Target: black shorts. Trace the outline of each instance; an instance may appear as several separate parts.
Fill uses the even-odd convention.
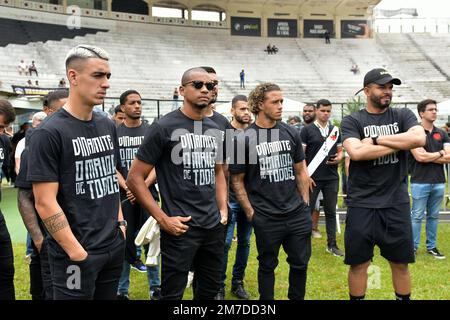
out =
[[[346,219],[345,240],[345,256],[344,263],[348,265],[359,265],[371,260],[373,257],[374,246],[377,245],[380,249],[381,255],[390,262],[406,264],[415,262],[413,243],[412,228],[409,203],[395,207],[378,209],[349,207],[347,213]]]

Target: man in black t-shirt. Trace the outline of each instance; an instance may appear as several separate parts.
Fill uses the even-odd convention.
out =
[[[231,293],[239,299],[249,299],[249,296],[244,287],[244,278],[250,250],[250,242],[252,231],[252,224],[248,221],[242,208],[236,199],[234,191],[230,185],[229,190],[229,211],[228,224],[225,243],[223,267],[222,270],[222,284],[220,294],[222,299],[224,299],[225,293],[225,287],[226,273],[228,261],[228,255],[234,234],[235,225],[237,229],[237,243],[235,259],[233,267],[231,286]],[[234,141],[237,135],[243,132],[249,125],[251,118],[251,114],[249,110],[246,96],[242,95],[237,95],[232,100],[231,113],[234,119],[231,121],[232,131],[227,131],[227,139],[228,143],[227,148],[227,154],[231,157],[230,153],[234,146]]]
[[[120,98],[121,108],[125,115],[125,121],[117,127],[117,132],[120,155],[120,168],[118,172],[119,184],[121,188],[121,201],[124,218],[127,222],[125,259],[122,274],[119,282],[118,295],[118,299],[128,299],[128,292],[130,281],[130,266],[134,269],[140,272],[147,272],[149,281],[150,297],[154,299],[159,295],[159,288],[160,284],[159,275],[159,262],[156,266],[146,267],[137,254],[137,249],[135,243],[135,239],[136,235],[149,216],[149,215],[136,200],[126,184],[126,179],[130,168],[139,147],[142,143],[149,124],[141,119],[142,109],[142,100],[140,94],[135,90],[127,90],[121,94]],[[154,173],[154,169],[146,180],[146,184],[149,188],[156,201],[159,201],[157,192],[154,185],[150,186],[150,181]]]
[[[437,118],[437,104],[435,100],[427,99],[419,103],[417,109],[426,133],[426,143],[424,147],[411,150],[411,184],[412,206],[411,213],[414,243],[414,251],[417,252],[420,242],[420,235],[422,227],[422,219],[424,218],[426,209],[426,244],[427,252],[437,259],[445,259],[445,256],[439,252],[436,245],[438,224],[439,220],[439,213],[445,193],[445,178],[444,165],[450,163],[450,139],[447,132],[434,126],[434,123]]]
[[[47,245],[45,239],[46,231],[41,219],[36,211],[34,197],[32,190],[32,183],[27,180],[28,169],[29,165],[33,165],[33,159],[29,160],[28,154],[32,136],[35,131],[33,127],[26,132],[25,143],[25,148],[21,155],[20,170],[17,176],[15,185],[18,189],[17,196],[19,213],[20,213],[25,226],[31,236],[32,242],[32,249],[30,265],[30,293],[33,300],[51,300],[53,297],[53,291],[50,267],[49,263]],[[43,104],[43,112],[49,116],[61,108],[67,102],[68,94],[68,90],[58,90],[49,93],[44,99]]]
[[[393,84],[400,85],[402,81],[392,77],[385,69],[374,69],[365,74],[363,90],[367,97],[367,107],[344,118],[342,122],[342,131],[344,148],[350,156],[346,226],[345,235],[345,263],[351,266],[348,275],[350,299],[364,299],[367,282],[367,270],[373,257],[374,245],[378,245],[382,256],[388,260],[391,267],[394,287],[397,299],[409,299],[411,288],[408,264],[414,262],[413,244],[407,180],[407,150],[423,146],[425,142],[425,134],[411,110],[389,108],[392,98]]]
[[[309,166],[316,157],[322,159],[321,156],[325,156],[311,176],[312,182],[314,187],[310,194],[310,200],[312,204],[315,204],[320,192],[322,191],[324,207],[327,236],[327,251],[335,256],[341,257],[345,254],[338,248],[336,240],[336,209],[339,184],[338,164],[342,161],[343,155],[341,137],[339,130],[329,123],[332,107],[331,102],[325,99],[322,99],[317,102],[316,109],[316,121],[312,124],[304,128],[301,132],[301,138],[305,153],[307,163]],[[332,139],[334,142],[330,149],[327,143],[327,139]]]
[[[29,165],[27,179],[32,182],[37,210],[44,223],[49,234],[48,245],[49,260],[52,266],[53,298],[57,300],[62,299],[115,299],[124,257],[125,233],[126,223],[123,219],[120,204],[119,188],[116,170],[120,158],[115,125],[111,120],[92,110],[95,106],[103,103],[109,86],[110,70],[107,53],[100,48],[88,45],[79,45],[69,51],[66,60],[66,71],[70,86],[70,92],[67,104],[43,122],[34,132],[29,151],[29,158],[33,165]]]
[[[2,212],[0,208],[0,300],[15,300],[14,277],[14,258],[12,245],[10,235]],[[6,100],[0,100],[0,127],[3,129],[9,126],[15,119],[15,111],[11,104]],[[8,169],[10,162],[9,164],[10,155],[12,147],[9,139],[5,134],[1,133],[0,136],[0,169],[4,166]],[[1,189],[0,191],[0,202],[1,200]]]
[[[227,196],[226,183],[222,166],[222,159],[218,158],[221,134],[217,125],[208,118],[204,118],[204,110],[211,100],[215,84],[203,68],[193,68],[184,72],[179,90],[184,99],[182,108],[171,112],[152,124],[147,131],[144,141],[138,151],[128,174],[127,185],[137,200],[155,219],[161,227],[161,291],[162,299],[182,299],[191,265],[195,270],[197,299],[213,299],[219,290],[224,246],[224,226],[227,215]],[[152,198],[144,181],[155,167],[162,200],[162,209]]]
[[[259,84],[250,94],[248,101],[250,109],[257,117],[255,122],[249,126],[245,132],[237,137],[236,160],[230,167],[232,182],[236,197],[247,217],[252,222],[255,233],[259,264],[258,275],[260,300],[274,300],[275,269],[277,265],[280,246],[284,248],[290,268],[288,298],[292,300],[304,300],[307,275],[307,268],[311,252],[311,218],[309,205],[309,179],[299,131],[281,122],[283,97],[280,86],[270,83]]]
[[[311,203],[312,213],[312,238],[323,238],[319,230],[318,226],[320,211],[320,202],[323,198],[322,193],[320,192],[315,203]],[[315,109],[315,105],[311,104],[306,104],[303,108],[302,116],[303,120],[303,124],[302,129],[314,123],[316,118]]]

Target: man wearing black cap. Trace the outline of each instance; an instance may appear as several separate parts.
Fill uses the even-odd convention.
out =
[[[414,262],[414,257],[407,174],[407,155],[405,151],[425,145],[425,132],[410,109],[398,109],[389,108],[392,98],[393,85],[401,85],[401,80],[392,77],[385,69],[374,69],[367,73],[364,80],[364,91],[367,98],[367,107],[344,118],[342,122],[342,130],[344,146],[351,158],[349,171],[348,192],[348,208],[345,235],[345,263],[350,265],[348,278],[350,299],[364,299],[367,282],[367,270],[373,257],[374,244],[378,245],[382,256],[388,260],[391,266],[394,289],[398,300],[409,300],[411,291],[411,285],[408,264]]]

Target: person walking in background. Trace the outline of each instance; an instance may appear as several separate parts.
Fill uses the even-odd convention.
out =
[[[240,73],[240,89],[245,89],[245,73],[243,68]]]

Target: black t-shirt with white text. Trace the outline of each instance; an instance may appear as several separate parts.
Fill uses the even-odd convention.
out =
[[[191,216],[192,218],[187,224],[191,226],[209,229],[215,227],[220,221],[220,214],[216,199],[215,164],[220,162],[217,158],[221,133],[217,125],[207,117],[200,121],[195,121],[187,117],[181,110],[177,109],[169,113],[151,125],[146,133],[144,141],[136,154],[136,158],[144,162],[155,166],[162,202],[162,209],[169,216]]]
[[[374,160],[366,161],[350,161],[348,184],[348,206],[352,207],[375,208],[386,208],[398,205],[409,203],[407,172],[408,166],[407,151],[399,151]],[[370,114],[364,109],[347,116],[343,119],[341,128],[344,141],[349,138],[356,138],[360,140],[374,136],[392,135],[406,132],[412,127],[418,125],[417,119],[411,110],[406,108],[400,109],[388,108],[383,114]]]
[[[146,131],[150,126],[147,121],[143,121],[139,127],[127,127],[124,122],[118,126],[117,129],[118,142],[120,155],[120,169],[119,171],[126,181],[128,174],[129,170],[137,152],[139,147],[142,143],[144,139]],[[160,201],[159,200],[158,192],[153,184],[149,189],[152,195],[156,201]],[[124,200],[126,196],[124,192],[121,192]]]
[[[334,128],[334,125],[329,125],[329,130],[328,135],[324,137],[321,132],[315,123],[305,127],[301,131],[301,135],[302,143],[306,146],[305,151],[306,161],[308,165],[309,165],[319,151]],[[337,180],[339,179],[338,170],[338,165],[327,165],[328,158],[325,158],[312,175],[312,179],[316,181],[322,181]],[[337,148],[342,145],[341,135],[339,134],[334,145],[329,152],[328,155],[335,155],[337,152]]]
[[[245,173],[244,183],[251,205],[258,214],[279,216],[297,212],[304,204],[303,200],[298,192],[294,164],[301,162],[305,159],[300,136],[298,130],[278,121],[274,128],[268,129],[260,128],[254,123],[247,128],[244,133],[238,136],[236,150],[237,159],[244,160],[229,165],[230,174],[238,174]],[[239,157],[239,152],[245,152],[245,157]]]
[[[445,183],[444,165],[436,163],[430,162],[425,163],[417,162],[412,154],[410,154],[411,164],[411,177],[410,179],[411,183],[423,183],[430,184]],[[423,147],[426,151],[431,153],[436,152],[443,150],[445,146],[450,146],[450,138],[446,132],[439,128],[433,127],[432,132],[425,130],[426,136],[426,143],[424,147]]]
[[[117,225],[120,199],[118,181],[116,171],[120,159],[115,125],[111,120],[93,111],[91,120],[83,121],[74,117],[64,109],[60,109],[40,125],[33,134],[28,153],[29,163],[27,179],[32,182],[59,182],[57,200],[67,218],[73,233],[84,249],[90,252],[105,252],[111,249],[112,245],[118,244],[119,232]],[[49,243],[54,247],[59,247],[54,240],[50,239]]]

